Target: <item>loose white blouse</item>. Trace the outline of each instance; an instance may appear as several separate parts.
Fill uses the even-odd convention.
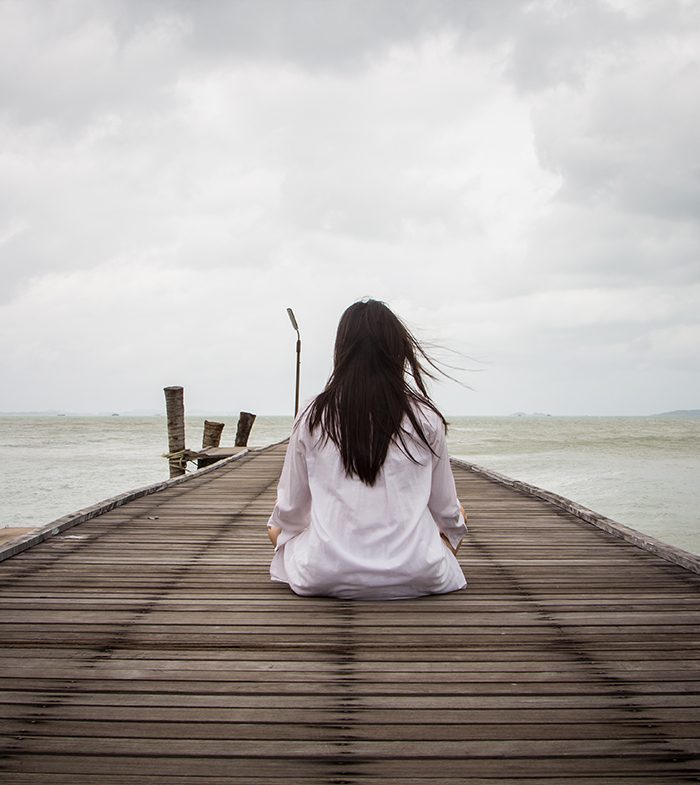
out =
[[[270,571],[272,580],[287,583],[296,594],[365,599],[397,599],[449,592],[464,588],[467,582],[454,555],[440,537],[441,531],[455,548],[467,531],[461,511],[449,462],[443,424],[435,412],[421,407],[419,417],[434,454],[418,439],[409,421],[405,420],[406,441],[417,462],[413,462],[397,444],[391,444],[384,464],[373,487],[346,474],[339,451],[329,439],[323,444],[318,430],[309,432],[307,415],[302,412],[291,435],[278,487],[277,502],[267,525],[281,528]]]

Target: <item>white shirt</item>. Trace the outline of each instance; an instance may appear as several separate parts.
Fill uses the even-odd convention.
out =
[[[455,548],[467,531],[461,512],[447,451],[444,428],[439,416],[425,407],[417,412],[434,454],[419,440],[407,418],[403,423],[410,452],[418,462],[414,463],[397,444],[391,443],[384,464],[373,487],[346,474],[339,451],[329,439],[322,445],[320,428],[311,434],[306,414],[300,415],[290,439],[278,487],[277,503],[267,525],[281,528],[270,571],[273,580],[287,583],[296,594],[365,599],[394,599],[449,592],[466,587],[466,581],[458,562],[439,535],[442,531]]]

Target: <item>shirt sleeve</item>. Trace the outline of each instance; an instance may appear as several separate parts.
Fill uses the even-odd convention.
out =
[[[434,451],[431,492],[428,507],[441,533],[445,535],[453,548],[457,547],[467,532],[467,528],[461,512],[449,459],[444,428],[441,422],[436,425],[432,446]]]
[[[276,504],[268,522],[268,527],[278,527],[282,530],[277,542],[277,549],[308,527],[310,523],[311,501],[304,444],[300,434],[303,424],[298,422],[291,434],[278,486]]]

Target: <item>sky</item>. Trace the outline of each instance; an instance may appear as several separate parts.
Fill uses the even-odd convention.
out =
[[[432,386],[435,401],[450,415],[504,415],[519,411],[571,415],[633,415],[700,407],[700,7],[694,0],[414,0],[0,0],[0,411],[163,411],[163,386],[183,384],[188,412],[292,413],[296,339],[285,309],[293,307],[302,334],[302,400],[321,390],[330,371],[335,328],[343,309],[362,296],[385,300],[457,379]]]

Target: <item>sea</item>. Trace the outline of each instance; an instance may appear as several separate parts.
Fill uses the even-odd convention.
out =
[[[633,528],[688,551],[700,554],[700,417],[573,417],[533,416],[485,417],[453,416],[449,419],[448,444],[451,455],[559,494]],[[164,416],[10,416],[0,416],[0,450],[4,460],[0,477],[0,527],[38,527],[111,496],[165,479],[168,475],[166,422]],[[284,440],[290,433],[292,417],[258,416],[248,444],[257,447]],[[204,418],[191,416],[186,421],[188,447],[200,446]],[[221,444],[233,444],[237,417],[211,414],[208,418],[226,423]]]

